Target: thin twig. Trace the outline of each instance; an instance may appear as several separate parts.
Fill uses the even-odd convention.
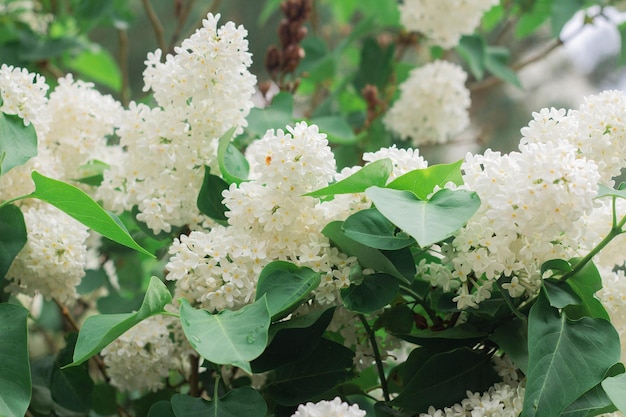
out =
[[[372,348],[379,376],[381,383],[381,387],[385,401],[389,402],[390,398],[388,386],[380,353],[376,340],[375,333],[369,325],[366,318],[362,314],[358,314],[358,316],[368,334]]]
[[[190,365],[189,388],[189,395],[193,397],[200,397],[199,378],[198,372],[199,366],[199,357],[194,354],[189,354]]]
[[[129,64],[129,49],[128,34],[125,29],[118,29],[119,49],[119,64],[121,75],[121,79],[122,83],[120,91],[122,106],[127,107],[130,101],[130,87]]]
[[[163,54],[162,58],[163,60],[167,51],[167,45],[164,36],[164,31],[163,26],[151,5],[149,0],[142,0],[143,5],[147,15],[151,23],[157,39],[157,43]]]
[[[197,0],[189,0],[185,5],[181,11],[178,17],[177,21],[177,25],[170,39],[170,44],[168,48],[168,52],[172,52],[175,46],[178,42],[180,35],[189,17],[189,15],[196,1]]]

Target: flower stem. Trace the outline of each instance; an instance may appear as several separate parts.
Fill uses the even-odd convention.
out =
[[[367,320],[363,314],[358,314],[358,316],[368,334],[372,348],[378,372],[385,401],[389,402],[390,398],[388,386],[380,353],[376,340],[375,333],[372,329]]]

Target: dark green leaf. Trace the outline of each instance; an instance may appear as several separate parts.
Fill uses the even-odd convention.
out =
[[[522,85],[515,71],[508,66],[510,54],[506,48],[500,47],[487,47],[485,58],[485,69],[495,76],[510,84],[522,89]]]
[[[165,400],[161,400],[154,403],[149,409],[147,417],[176,417],[172,408],[170,401]]]
[[[368,84],[377,87],[380,92],[384,91],[386,85],[393,70],[393,61],[395,49],[395,45],[392,43],[384,47],[374,38],[366,38],[363,43],[360,60],[359,69],[355,77],[354,84],[356,90],[360,91]]]
[[[396,233],[396,227],[376,209],[372,208],[356,212],[347,218],[342,225],[342,231],[344,235],[355,241],[367,246],[378,249],[389,250],[394,250],[403,248],[411,245],[415,243],[414,239],[407,235],[402,233]]]
[[[273,261],[264,267],[259,276],[256,291],[256,299],[258,302],[264,295],[266,298],[271,317],[274,319],[287,312],[304,300],[320,283],[321,279],[320,274],[309,268],[304,267],[300,268],[291,263],[284,261]]]
[[[404,375],[412,375],[404,384],[404,388],[399,395],[390,404],[417,412],[427,412],[429,407],[440,408],[459,402],[467,396],[466,391],[483,392],[500,379],[491,364],[490,356],[472,350],[468,348],[460,348],[453,351],[426,355],[425,361],[407,361],[404,371]],[[415,363],[411,368],[410,363]]]
[[[176,417],[260,417],[266,416],[267,406],[262,396],[255,390],[251,387],[245,386],[230,391],[222,397],[213,399],[209,401],[199,398],[195,398],[182,394],[177,394],[172,397],[171,404],[174,413]]]
[[[93,406],[92,399],[94,383],[89,374],[89,369],[88,364],[84,363],[79,366],[62,369],[60,367],[72,363],[72,353],[76,340],[76,334],[72,333],[67,339],[67,345],[60,351],[51,374],[50,381],[50,387],[51,397],[54,402],[65,409],[75,412],[82,413],[87,413]]]
[[[256,358],[264,351],[268,341],[268,331],[271,320],[270,312],[265,297],[261,299],[236,311],[225,310],[213,315],[206,310],[194,309],[185,299],[181,300],[180,316],[183,329],[186,337],[194,349],[204,358],[211,362],[218,364],[228,364],[239,367],[251,374],[250,361]]]
[[[233,127],[226,132],[219,140],[218,151],[218,161],[221,173],[225,181],[229,184],[235,183],[238,184],[246,180],[249,170],[249,165],[246,159],[241,153],[230,141],[237,127]]]
[[[480,206],[480,199],[476,193],[465,190],[455,190],[443,189],[434,194],[429,201],[423,201],[411,192],[372,186],[366,190],[366,194],[374,203],[379,211],[397,226],[414,238],[421,247],[426,247],[442,241],[456,233],[470,219]]]
[[[570,306],[565,309],[569,318],[576,318],[586,316],[610,320],[609,316],[603,305],[594,294],[602,288],[602,279],[594,263],[590,261],[579,271],[566,281],[573,290],[582,300],[581,306]],[[571,264],[574,264],[579,260],[573,259]]]
[[[119,219],[114,218],[89,196],[79,189],[69,184],[46,177],[35,171],[31,174],[36,188],[28,197],[40,199],[56,207],[93,230],[116,242],[152,257],[154,256],[137,244],[128,233],[120,224]]]
[[[477,80],[481,80],[484,76],[486,48],[486,43],[483,37],[479,35],[466,35],[461,38],[456,48],[456,51],[467,64],[472,74]]]
[[[551,21],[552,37],[558,38],[564,26],[576,13],[578,11],[585,7],[585,0],[552,0],[551,11]]]
[[[23,164],[33,157],[37,155],[37,135],[34,126],[31,124],[25,126],[23,120],[16,115],[7,115],[0,111],[0,175],[4,174],[13,168]]]
[[[414,279],[414,275],[408,276],[401,273],[393,262],[379,250],[371,248],[349,238],[342,233],[342,222],[336,221],[328,224],[321,232],[326,236],[343,252],[351,256],[356,256],[362,266],[373,269],[378,272],[383,272],[393,276],[398,279],[406,283],[410,283]]]
[[[422,200],[427,200],[428,195],[433,192],[436,186],[443,188],[448,182],[452,182],[457,185],[463,185],[463,179],[461,173],[461,167],[463,160],[448,164],[442,164],[434,165],[424,169],[419,169],[411,171],[397,178],[388,184],[386,187],[398,190],[404,190],[413,192],[416,196]]]
[[[567,282],[560,281],[552,279],[545,279],[543,282],[550,305],[556,308],[563,308],[569,305],[578,305],[582,303],[581,299],[569,285]]]
[[[410,307],[404,304],[400,304],[384,310],[378,317],[375,323],[374,329],[385,328],[389,333],[402,334],[409,334],[413,328],[414,318],[414,314]]]
[[[8,417],[20,417],[24,416],[31,400],[31,379],[27,340],[27,322],[28,312],[24,307],[6,303],[0,303],[0,415]]]
[[[333,318],[334,308],[329,308],[293,318],[271,325],[270,330],[271,341],[263,353],[257,358],[251,362],[253,372],[258,373],[265,372],[276,368],[302,359],[312,353],[320,342],[323,334]]]
[[[143,320],[149,317],[160,313],[164,311],[164,307],[172,301],[169,291],[163,282],[156,277],[152,277],[143,302],[139,310],[135,313],[112,314],[106,315],[96,315],[88,317],[80,330],[73,357],[73,362],[66,366],[76,366],[81,364],[100,351],[114,340],[131,328]]]
[[[345,307],[358,313],[368,314],[376,311],[386,306],[397,296],[399,289],[399,281],[394,277],[386,274],[378,273],[377,274],[365,275],[363,281],[358,285],[352,284],[347,288],[341,289],[341,297]]]
[[[281,92],[274,97],[270,106],[262,109],[256,108],[251,109],[250,113],[247,118],[248,125],[247,128],[250,132],[261,136],[265,134],[267,130],[279,128],[290,125],[293,120],[292,116],[293,108],[293,96],[287,92]]]
[[[501,350],[504,351],[521,371],[527,374],[528,366],[528,327],[527,322],[523,321],[518,318],[514,318],[499,327],[491,334],[489,338],[499,345]]]
[[[438,331],[428,330],[418,330],[408,334],[394,334],[397,338],[422,346],[441,350],[444,349],[451,349],[463,346],[473,345],[488,336],[488,332],[481,330],[470,324],[466,323],[461,325]]]
[[[543,290],[530,311],[528,336],[529,358],[526,390],[521,417],[547,417],[558,416],[570,404],[602,381],[608,369],[620,359],[620,343],[618,333],[607,320],[584,317],[576,321],[572,321],[551,306]]]
[[[333,77],[335,73],[335,56],[328,49],[327,42],[317,36],[309,36],[302,40],[300,45],[304,49],[305,55],[299,64],[297,70],[297,74],[306,74],[306,81],[315,83],[322,82]]]
[[[116,391],[114,387],[105,383],[95,384],[93,391],[93,410],[98,414],[106,416],[115,414],[117,411],[117,407]]]
[[[300,361],[277,368],[275,372],[275,379],[268,387],[268,393],[277,403],[285,405],[297,405],[325,392],[352,378],[354,374],[352,370],[354,352],[340,344],[323,338],[313,353]]]
[[[599,414],[610,413],[617,410],[603,389],[601,383],[584,394],[572,403],[561,413],[560,417],[591,417]]]
[[[0,208],[0,281],[4,278],[10,267],[13,261],[27,242],[27,232],[22,212],[17,206],[10,204]]]
[[[227,224],[228,217],[225,214],[228,209],[223,203],[222,191],[229,189],[228,183],[221,178],[217,176],[210,174],[210,168],[206,165],[205,168],[203,183],[197,198],[197,206],[200,212],[222,224]]]
[[[387,180],[393,169],[392,163],[390,159],[385,158],[366,165],[355,173],[344,179],[321,189],[312,192],[304,195],[315,197],[329,196],[339,194],[348,194],[364,192],[369,186],[385,186]]]

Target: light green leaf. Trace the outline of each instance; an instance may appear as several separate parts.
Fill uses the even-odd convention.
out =
[[[22,212],[17,206],[10,204],[0,208],[0,281],[4,278],[10,267],[13,261],[27,242],[27,232]]]
[[[566,407],[602,381],[606,373],[620,358],[620,343],[618,333],[607,320],[584,317],[576,321],[570,320],[556,308],[551,307],[543,289],[530,311],[528,335],[529,358],[525,398],[521,417],[550,417],[560,415]]]
[[[28,312],[24,307],[6,303],[0,303],[0,416],[7,417],[20,417],[24,416],[31,400],[31,379],[27,341],[27,322]]]
[[[218,161],[221,173],[225,181],[229,184],[234,183],[239,184],[247,179],[249,169],[249,165],[246,159],[241,153],[230,141],[237,127],[233,127],[226,132],[219,140],[218,151]]]
[[[484,76],[486,48],[486,43],[483,37],[479,35],[466,35],[461,38],[456,48],[456,51],[467,64],[472,74],[477,80],[481,80]]]
[[[344,179],[319,190],[314,191],[305,195],[307,196],[316,197],[330,196],[338,194],[348,194],[364,192],[367,188],[374,185],[383,187],[392,171],[393,167],[390,159],[385,158],[366,165],[355,173]]]
[[[209,401],[199,398],[195,398],[182,394],[175,394],[171,399],[171,406],[176,417],[265,417],[267,410],[267,406],[264,399],[256,390],[249,386],[244,386],[230,391],[220,398],[215,398]]]
[[[552,0],[551,11],[551,21],[552,37],[558,38],[565,24],[575,15],[577,11],[585,7],[585,0]]]
[[[318,126],[320,131],[321,132],[326,134],[329,142],[344,145],[351,145],[357,143],[362,137],[355,135],[353,129],[346,121],[344,117],[338,116],[323,116],[311,119],[310,123]]]
[[[101,315],[96,315],[88,317],[80,330],[73,357],[73,362],[65,367],[80,365],[94,355],[131,328],[145,319],[163,312],[166,305],[171,303],[172,299],[168,289],[162,281],[156,277],[152,277],[147,290],[142,304],[139,310],[134,313],[128,313]]]
[[[367,246],[378,249],[389,250],[397,250],[411,245],[415,243],[414,239],[403,232],[396,233],[396,227],[375,208],[371,208],[354,213],[345,220],[342,226],[342,231],[344,235],[355,241]]]
[[[414,238],[421,247],[426,247],[442,241],[456,233],[472,216],[478,209],[480,205],[480,199],[476,193],[463,190],[455,190],[443,189],[434,194],[429,201],[423,201],[411,192],[377,187],[367,188],[366,194],[374,203],[379,211],[393,223]]]
[[[180,314],[182,326],[186,337],[194,349],[204,358],[211,362],[219,364],[228,364],[239,367],[251,374],[250,362],[262,353],[268,343],[268,331],[271,320],[271,316],[265,297],[251,304],[247,305],[236,311],[225,310],[213,315],[205,310],[195,309],[185,300],[181,300]]]
[[[433,192],[434,188],[438,186],[442,188],[449,182],[459,185],[463,185],[463,179],[461,173],[461,166],[464,160],[460,160],[449,164],[442,164],[434,165],[424,169],[419,169],[411,171],[397,178],[388,184],[385,188],[390,188],[398,190],[404,190],[413,192],[416,196],[422,200],[426,200],[428,195]]]
[[[617,27],[620,37],[621,44],[620,48],[619,61],[618,61],[620,65],[624,65],[626,62],[626,22],[621,22]]]
[[[321,232],[330,239],[342,252],[352,256],[356,256],[363,267],[372,269],[378,272],[383,272],[393,276],[398,279],[408,284],[414,279],[414,272],[409,276],[403,274],[389,258],[379,250],[369,247],[349,238],[342,233],[342,222],[336,221],[328,224]]]
[[[265,266],[259,275],[256,292],[256,301],[260,300],[264,295],[267,300],[267,304],[272,318],[275,319],[287,312],[304,300],[320,283],[321,279],[320,274],[309,268],[304,267],[300,268],[291,263],[283,261],[274,261]]]
[[[250,132],[261,136],[271,129],[283,128],[283,127],[291,124],[293,120],[292,114],[293,110],[293,96],[287,92],[281,92],[274,97],[270,106],[266,108],[252,108],[247,118],[248,125],[247,128]]]
[[[118,93],[121,89],[122,83],[121,72],[115,60],[107,50],[96,44],[92,44],[90,48],[83,51],[71,59],[67,60],[67,67],[80,73],[83,79],[99,83]]]
[[[79,189],[71,185],[42,175],[33,170],[32,176],[36,189],[28,197],[42,200],[56,207],[91,229],[116,242],[152,257],[154,256],[137,244],[124,228],[120,225],[121,221],[104,210],[96,201]]]
[[[98,186],[102,183],[104,171],[110,169],[110,167],[107,163],[97,160],[91,160],[84,164],[79,166],[76,181],[85,184],[94,186]]]
[[[33,157],[37,155],[37,135],[34,127],[32,124],[25,126],[23,120],[16,115],[10,115],[0,112],[0,155],[4,154],[4,158],[0,158],[0,175],[4,174],[13,168],[23,164]]]
[[[601,198],[610,196],[613,197],[619,198],[626,199],[626,190],[618,190],[614,189],[602,184],[599,184],[598,195],[594,198]]]
[[[508,83],[521,89],[522,85],[515,71],[508,66],[508,64],[510,53],[507,48],[499,47],[487,47],[485,58],[485,67],[490,73]]]
[[[519,38],[523,38],[531,34],[550,18],[551,14],[552,0],[535,0],[524,5],[525,9],[521,15],[516,26],[515,35]]]
[[[340,290],[341,296],[344,306],[348,309],[357,313],[368,314],[372,313],[390,304],[395,298],[399,291],[399,282],[395,277],[385,274],[378,273],[364,276],[363,281],[358,285],[353,284],[346,288]]]
[[[620,412],[626,413],[626,374],[621,374],[613,377],[609,377],[602,381],[601,385],[607,395]]]

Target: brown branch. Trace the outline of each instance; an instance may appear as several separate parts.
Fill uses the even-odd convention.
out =
[[[127,107],[130,101],[130,87],[129,64],[129,49],[128,34],[125,29],[118,29],[119,49],[119,59],[118,57],[122,81],[121,90],[120,91],[122,106]]]
[[[190,354],[189,357],[190,362],[189,391],[189,395],[193,397],[199,397],[201,393],[199,386],[199,377],[198,373],[199,367],[199,357],[194,354]]]
[[[143,5],[147,15],[151,23],[157,39],[158,48],[159,47],[163,53],[162,59],[163,61],[167,52],[167,45],[164,36],[164,31],[163,26],[151,5],[149,0],[142,0]]]
[[[178,42],[180,35],[189,17],[189,15],[196,1],[197,0],[189,0],[182,9],[177,19],[177,25],[175,28],[170,40],[170,44],[168,48],[168,52],[172,52],[175,46]]]

